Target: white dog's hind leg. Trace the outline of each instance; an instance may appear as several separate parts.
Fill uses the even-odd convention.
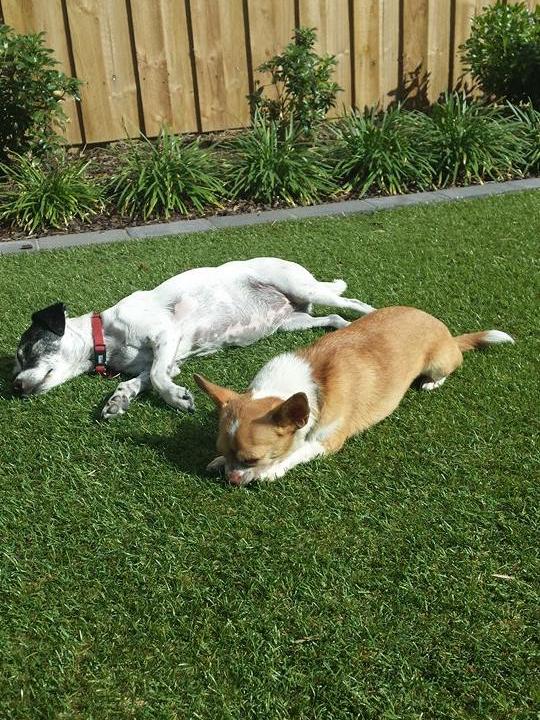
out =
[[[278,330],[286,331],[290,331],[320,327],[331,327],[337,329],[347,327],[350,323],[340,316],[335,314],[321,317],[314,317],[307,313],[299,312],[295,312],[283,321]]]
[[[173,408],[194,412],[194,401],[190,392],[184,387],[176,385],[171,378],[171,374],[179,369],[175,360],[178,350],[178,339],[166,331],[151,340],[154,353],[154,357],[150,374],[151,383],[163,400]]]
[[[332,282],[317,282],[312,285],[303,285],[294,289],[295,296],[302,302],[324,305],[346,309],[362,314],[366,314],[374,311],[373,307],[354,298],[345,298],[341,297],[341,293],[346,289],[346,284],[341,280],[336,280]]]
[[[127,381],[119,383],[114,393],[107,401],[101,412],[102,418],[107,419],[111,419],[119,416],[125,413],[129,405],[133,399],[150,386],[150,371],[143,371],[140,375]]]

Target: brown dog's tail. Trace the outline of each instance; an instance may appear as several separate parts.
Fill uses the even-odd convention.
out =
[[[507,333],[497,330],[487,330],[478,332],[463,334],[454,338],[456,339],[459,349],[463,352],[483,347],[494,344],[507,343],[514,343],[514,339]]]

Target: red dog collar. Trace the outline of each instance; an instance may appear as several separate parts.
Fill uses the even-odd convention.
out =
[[[91,319],[92,334],[94,354],[94,368],[96,373],[102,376],[107,376],[107,365],[106,348],[103,330],[103,325],[101,315],[98,313],[93,313]]]

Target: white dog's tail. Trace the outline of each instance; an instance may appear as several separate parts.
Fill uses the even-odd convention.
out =
[[[325,285],[333,292],[340,297],[344,293],[347,288],[347,284],[344,280],[340,279],[336,279],[332,282],[322,283],[321,284]],[[354,310],[362,314],[367,314],[374,311],[375,308],[361,301],[357,300],[351,300],[355,305]]]
[[[333,290],[336,294],[341,295],[344,293],[347,288],[347,283],[342,279],[336,279],[331,283],[328,284],[330,285]]]
[[[342,295],[347,288],[347,284],[344,280],[340,279],[336,279],[330,282],[320,281],[316,281],[318,285],[327,290],[338,295]]]

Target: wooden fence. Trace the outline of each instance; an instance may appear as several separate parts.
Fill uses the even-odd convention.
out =
[[[428,99],[435,99],[441,91],[453,86],[463,73],[458,52],[459,45],[468,37],[472,17],[496,0],[0,0],[0,10],[5,22],[20,32],[45,31],[47,45],[53,48],[63,70],[83,80],[80,103],[66,102],[66,110],[70,120],[65,136],[71,144],[108,141],[143,132],[154,137],[163,123],[177,132],[205,132],[245,126],[250,121],[246,96],[252,88],[257,66],[284,47],[298,24],[318,28],[319,51],[333,53],[337,59],[336,81],[343,87],[337,107],[385,105],[408,89],[426,93]],[[528,6],[540,5],[540,0],[529,0]]]

